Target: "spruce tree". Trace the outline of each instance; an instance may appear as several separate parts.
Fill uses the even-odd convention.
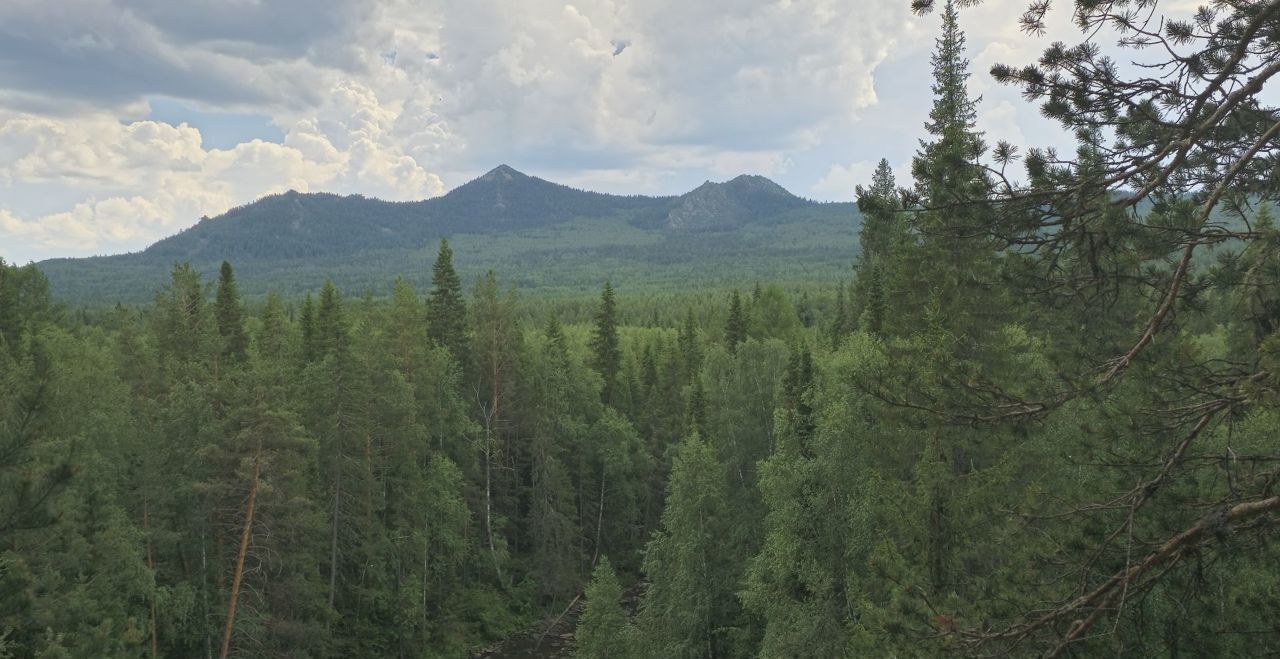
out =
[[[343,313],[341,296],[330,280],[326,280],[321,292],[319,308],[316,314],[315,328],[315,338],[320,357],[331,355],[344,355],[349,347],[349,340],[345,317]]]
[[[199,274],[189,263],[183,262],[175,265],[171,273],[170,283],[157,292],[155,300],[156,311],[152,316],[153,330],[163,358],[182,364],[206,363],[216,351],[216,330],[206,302],[207,289]]]
[[[873,175],[871,185],[866,188],[859,186],[857,190],[858,206],[863,216],[863,223],[859,232],[859,244],[861,251],[859,262],[864,265],[890,257],[890,250],[900,239],[900,235],[904,227],[894,174],[887,159],[882,159]]]
[[[932,57],[934,101],[925,127],[933,139],[921,140],[920,149],[912,163],[912,173],[915,179],[917,193],[931,207],[937,208],[950,204],[974,201],[974,193],[981,194],[985,191],[983,173],[976,160],[986,151],[981,134],[975,130],[978,100],[969,97],[967,87],[969,62],[964,56],[965,36],[959,25],[959,13],[955,0],[946,0],[942,16],[941,36],[937,39]]]
[[[446,240],[442,238],[438,255],[433,268],[432,284],[433,288],[429,296],[426,309],[428,336],[438,344],[448,349],[459,362],[464,361],[466,346],[466,304],[463,296],[461,282],[454,268],[452,260],[453,253]]]
[[[878,335],[883,334],[887,307],[885,298],[884,281],[884,266],[877,262],[870,265],[859,277],[859,284],[864,283],[862,280],[865,276],[865,301],[861,325],[870,333]]]
[[[691,306],[687,311],[685,319],[678,335],[678,343],[683,369],[683,382],[690,382],[701,366],[701,355],[698,341],[697,330]]]
[[[567,340],[564,333],[563,328],[558,316],[554,313],[550,315],[545,333],[549,344],[557,357],[563,360],[567,360],[569,352]]]
[[[600,306],[595,317],[595,328],[590,345],[592,352],[592,365],[603,379],[602,400],[607,404],[616,404],[616,391],[622,356],[617,328],[616,303],[613,289],[610,282],[606,281],[602,292]]]
[[[593,572],[591,580],[585,592],[586,604],[577,626],[575,636],[576,647],[574,656],[583,659],[618,659],[632,655],[636,648],[633,643],[633,631],[621,603],[622,591],[613,568],[607,557],[602,557]]]
[[[736,352],[737,346],[747,339],[747,320],[739,291],[735,289],[732,294],[725,330],[725,342],[728,349],[731,353]]]
[[[686,403],[684,417],[684,432],[686,436],[706,432],[706,394],[701,378],[695,374],[692,384],[689,389],[689,395]]]
[[[796,431],[803,437],[809,437],[813,434],[815,427],[814,411],[812,405],[811,393],[814,377],[814,366],[811,352],[807,346],[797,345],[792,351],[783,380],[783,408],[792,414]]]
[[[533,376],[533,412],[532,432],[526,443],[529,465],[529,482],[525,492],[528,503],[523,525],[528,529],[530,550],[529,561],[536,573],[542,603],[559,603],[568,599],[580,584],[580,530],[576,525],[577,512],[570,471],[566,466],[574,437],[571,405],[574,401],[571,380],[574,376],[565,338],[557,317],[553,313],[546,329],[546,343],[540,355],[530,355],[529,366],[538,373]]]
[[[302,356],[304,364],[319,360],[321,351],[318,338],[313,297],[311,293],[307,293],[304,299],[299,321],[301,327],[302,341]]]
[[[831,345],[833,349],[838,349],[849,325],[849,312],[845,297],[845,287],[842,282],[837,289],[835,303],[835,312],[829,330]]]
[[[268,294],[261,329],[258,334],[257,343],[257,354],[261,357],[271,360],[275,360],[284,357],[288,346],[288,322],[285,314],[284,303],[280,295],[273,292]]]
[[[659,381],[657,362],[653,344],[650,343],[645,346],[642,356],[641,365],[641,383],[644,389],[644,393],[646,397],[651,396],[658,385]]]
[[[222,355],[232,361],[242,361],[246,356],[249,342],[249,338],[243,323],[241,303],[231,264],[224,260],[221,265],[219,282],[216,295],[215,314],[218,331],[222,341]]]

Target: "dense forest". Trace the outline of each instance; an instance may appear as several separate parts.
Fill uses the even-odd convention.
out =
[[[986,144],[976,128],[959,0],[946,0],[933,58],[935,102],[906,186],[885,161],[859,193],[861,253],[854,278],[797,292],[768,281],[681,297],[648,294],[605,280],[589,300],[552,305],[528,300],[498,271],[464,282],[448,241],[438,245],[427,291],[398,279],[390,296],[345,295],[331,282],[315,281],[316,293],[245,304],[229,262],[212,282],[180,262],[150,304],[81,311],[56,302],[37,267],[0,266],[0,657],[461,657],[581,606],[574,649],[579,657],[1178,656],[1252,657],[1280,654],[1280,442],[1280,232],[1272,215],[1280,116],[1259,94],[1280,68],[1280,2],[1219,2],[1186,20],[1162,20],[1147,2],[1074,3],[1079,26],[1121,31],[1127,47],[1156,46],[1170,57],[1155,75],[1129,75],[1093,43],[1053,45],[1034,66],[994,68],[996,80],[1019,87],[1078,139],[1075,155]],[[1038,2],[1020,20],[1027,31],[1041,31],[1050,5]]]

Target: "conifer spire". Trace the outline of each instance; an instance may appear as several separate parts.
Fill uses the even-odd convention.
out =
[[[428,335],[433,341],[449,350],[457,360],[462,360],[466,345],[466,304],[463,296],[461,281],[454,268],[452,260],[453,253],[446,239],[442,239],[437,258],[433,266],[432,290],[428,298],[426,313]]]

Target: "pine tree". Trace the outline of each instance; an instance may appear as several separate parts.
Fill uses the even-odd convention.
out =
[[[249,342],[249,337],[244,327],[241,303],[231,264],[224,260],[221,265],[219,282],[216,295],[215,314],[219,334],[222,340],[222,355],[231,361],[242,361],[246,358]]]
[[[600,306],[595,317],[595,327],[590,346],[593,356],[592,365],[603,379],[602,400],[607,404],[616,404],[616,391],[622,356],[617,328],[616,303],[613,289],[610,282],[606,281],[602,292]]]
[[[453,253],[446,240],[442,238],[438,255],[433,267],[432,290],[427,301],[427,318],[428,336],[438,344],[448,349],[460,363],[465,360],[466,340],[466,303],[463,296],[461,282],[454,268],[452,260]]]
[[[747,320],[739,292],[735,289],[732,294],[725,330],[725,342],[728,349],[731,353],[735,352],[738,346],[747,339]]]

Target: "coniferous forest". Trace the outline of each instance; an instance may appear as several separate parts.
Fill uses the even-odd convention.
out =
[[[861,254],[848,281],[815,282],[806,288],[743,280],[735,289],[661,296],[601,278],[597,294],[573,307],[526,296],[499,271],[465,282],[447,240],[421,271],[429,290],[398,280],[389,296],[342,290],[320,279],[305,296],[241,298],[232,262],[212,281],[180,262],[149,304],[75,308],[55,299],[38,268],[0,263],[0,657],[464,657],[468,656],[705,657],[1131,656],[1258,657],[1280,654],[1280,239],[1273,213],[1280,149],[1280,114],[1263,91],[1280,69],[1280,1],[1219,0],[1182,20],[1145,1],[1037,3],[1016,21],[1035,34],[1051,11],[1071,12],[1084,41],[1053,44],[1034,64],[994,67],[995,81],[1018,88],[1077,143],[1073,153],[983,142],[970,89],[961,0],[916,0],[915,10],[942,15],[933,55],[933,105],[910,170],[912,181],[897,181],[887,161],[858,192]],[[1116,63],[1130,50],[1155,60],[1136,71]],[[1093,39],[1103,30],[1122,34],[1121,51]]]

